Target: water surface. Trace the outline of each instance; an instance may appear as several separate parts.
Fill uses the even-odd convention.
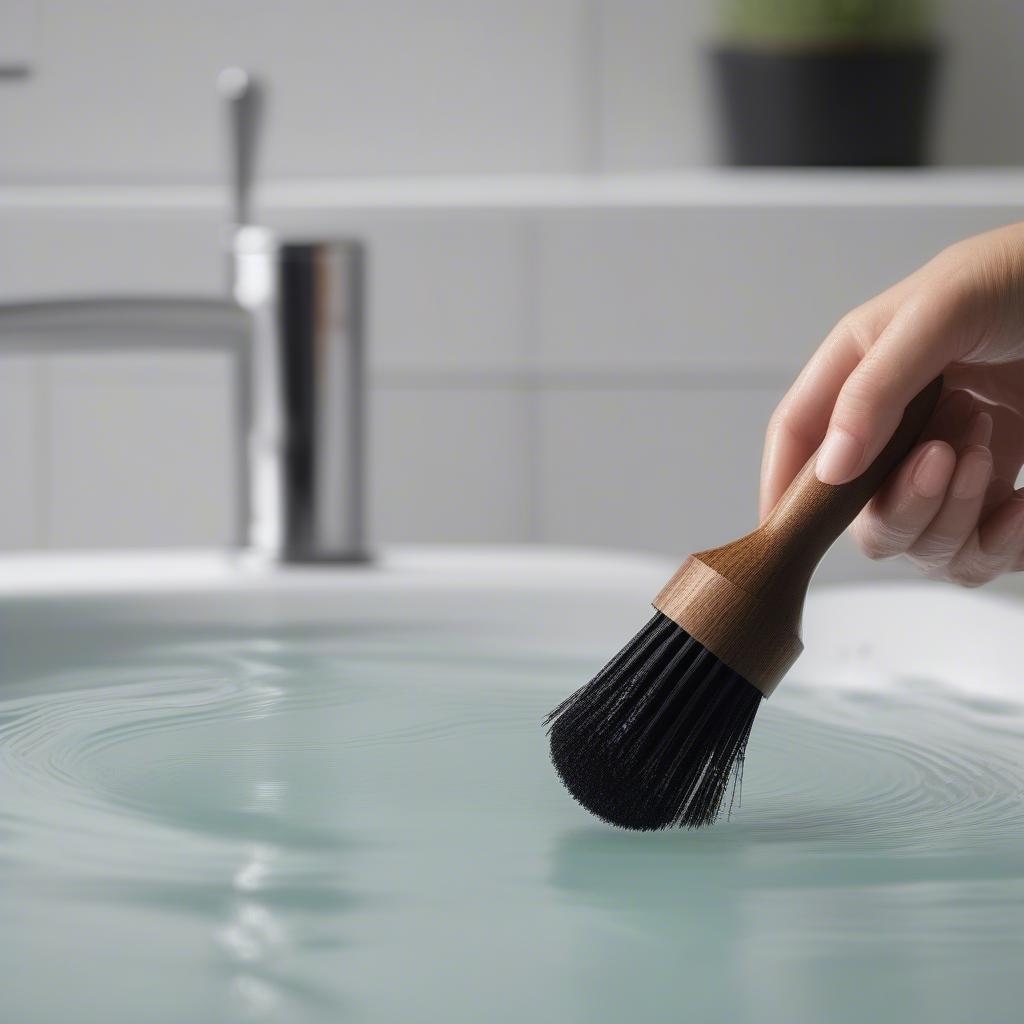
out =
[[[566,796],[549,766],[540,721],[553,704],[587,677],[599,659],[524,657],[518,636],[471,638],[456,630],[216,628],[81,631],[62,643],[5,634],[0,685],[0,974],[4,1022],[363,1021],[759,1022],[1018,1021],[1024,989],[1024,721],[1015,707],[968,703],[926,680],[893,679],[886,700],[786,684],[762,710],[750,745],[741,802],[729,821],[703,833],[626,834],[593,821]]]

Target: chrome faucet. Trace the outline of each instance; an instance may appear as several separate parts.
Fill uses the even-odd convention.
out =
[[[284,241],[261,227],[240,227],[232,239],[234,300],[251,315],[251,355],[248,361],[250,408],[248,439],[249,545],[259,555],[286,562],[365,561],[364,464],[363,263],[361,246],[354,242]]]
[[[227,245],[229,295],[223,300],[126,296],[70,297],[0,305],[0,348],[34,351],[103,348],[227,347],[237,355],[239,423],[245,447],[240,459],[239,542],[261,561],[275,563],[332,563],[366,561],[365,494],[364,252],[360,242],[349,240],[290,240],[251,222],[251,196],[260,94],[251,76],[237,68],[221,73],[217,85],[227,105],[231,144],[231,220]]]
[[[234,299],[252,318],[252,357],[249,362],[251,410],[248,444],[249,470],[250,546],[260,554],[288,562],[360,561],[366,559],[364,441],[364,249],[357,241],[290,241],[252,223],[251,200],[257,133],[262,96],[257,83],[243,69],[229,68],[221,72],[217,83],[227,106],[231,147],[231,222],[229,245],[229,285]]]

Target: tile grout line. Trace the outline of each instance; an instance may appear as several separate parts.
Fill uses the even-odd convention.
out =
[[[524,390],[524,409],[523,441],[525,461],[524,480],[525,541],[535,543],[541,541],[542,529],[541,459],[543,442],[541,425],[540,390],[536,382],[542,349],[541,278],[538,265],[540,252],[539,224],[533,215],[525,215],[522,224],[523,321],[522,325],[527,384]]]
[[[371,387],[398,390],[459,390],[463,389],[534,390],[540,393],[551,390],[570,390],[574,391],[683,390],[760,391],[788,387],[797,371],[795,367],[790,369],[741,371],[711,370],[674,371],[670,369],[643,371],[614,369],[589,371],[499,370],[439,370],[419,369],[378,371],[371,374]],[[524,315],[524,332],[539,329],[529,325],[532,319],[540,320],[538,312],[532,317]],[[526,353],[529,359],[538,359],[538,352]]]

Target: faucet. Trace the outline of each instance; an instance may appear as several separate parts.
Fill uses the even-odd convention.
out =
[[[227,347],[235,353],[242,438],[239,542],[261,563],[330,563],[366,561],[365,482],[364,249],[358,240],[295,240],[251,222],[251,197],[261,90],[251,74],[234,68],[222,71],[217,84],[228,111],[231,159],[231,214],[227,240],[228,292],[226,299],[106,296],[85,298],[65,297],[0,305],[0,348],[31,351],[99,348]]]
[[[251,196],[262,91],[252,75],[238,67],[222,70],[217,83],[227,106],[231,145],[231,215],[228,275],[232,297],[252,318],[252,353],[249,361],[251,413],[248,437],[249,541],[252,550],[273,560],[311,562],[366,561],[364,435],[365,374],[363,344],[365,279],[363,246],[355,240],[285,240],[272,231],[252,223]]]

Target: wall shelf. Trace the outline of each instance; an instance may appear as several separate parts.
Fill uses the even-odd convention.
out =
[[[258,205],[269,217],[309,211],[466,210],[522,210],[684,208],[703,207],[1011,206],[1024,204],[1024,170],[956,170],[944,169],[873,171],[705,169],[678,173],[604,176],[592,175],[318,179],[269,182],[258,191]],[[0,212],[80,210],[143,211],[219,211],[224,204],[224,190],[219,185],[0,185]]]

